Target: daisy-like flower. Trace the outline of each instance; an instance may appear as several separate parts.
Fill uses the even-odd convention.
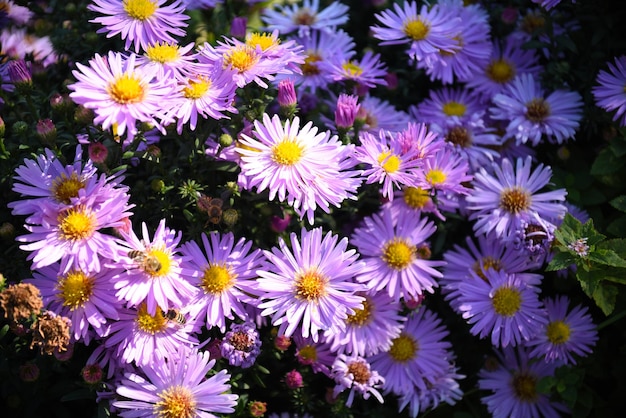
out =
[[[156,77],[160,78],[167,77],[172,77],[178,80],[183,80],[199,71],[199,67],[195,59],[195,54],[191,52],[196,44],[192,43],[182,46],[174,42],[157,42],[147,47],[143,55],[139,55],[136,60],[138,66],[146,68],[157,67],[159,70]]]
[[[415,389],[422,390],[427,390],[437,377],[449,369],[450,350],[451,344],[443,339],[448,336],[448,332],[436,315],[426,308],[422,308],[408,318],[400,335],[393,340],[389,350],[379,353],[369,359],[373,369],[378,371],[385,379],[384,389],[385,393],[392,392],[397,395],[404,395],[413,393]]]
[[[331,374],[336,384],[333,390],[333,394],[335,397],[347,389],[351,390],[345,403],[347,407],[351,406],[357,392],[366,400],[372,395],[381,403],[385,402],[379,390],[384,384],[384,378],[379,375],[377,371],[371,369],[371,366],[365,358],[357,356],[347,356],[344,354],[339,354],[332,366]]]
[[[479,235],[476,240],[468,236],[466,240],[466,249],[456,244],[451,249],[445,252],[443,258],[446,263],[443,269],[443,276],[440,281],[442,292],[452,307],[458,312],[459,286],[462,283],[473,279],[472,272],[478,275],[481,279],[486,280],[485,272],[490,270],[499,271],[510,274],[527,272],[537,266],[528,263],[528,259],[513,247],[504,245],[492,235]]]
[[[465,6],[463,0],[445,0],[437,3],[442,10],[442,14],[460,18],[455,29],[451,34],[456,47],[450,50],[440,50],[437,54],[437,59],[428,59],[417,62],[417,67],[424,69],[432,81],[439,80],[445,84],[451,84],[456,80],[464,82],[472,78],[486,66],[491,55],[492,44],[490,38],[490,27],[486,11],[478,4],[472,4]]]
[[[501,91],[514,80],[517,75],[528,73],[535,75],[539,75],[541,68],[539,64],[539,58],[535,49],[528,49],[522,48],[522,42],[510,36],[504,40],[503,47],[498,40],[494,41],[491,57],[487,64],[474,77],[467,81],[466,86],[481,94],[486,98],[489,99]]]
[[[568,408],[563,404],[550,401],[549,395],[539,392],[538,383],[542,378],[554,375],[558,363],[548,363],[529,356],[526,347],[508,347],[496,353],[499,364],[494,367],[490,366],[482,369],[479,374],[478,387],[483,390],[487,390],[492,393],[483,397],[482,401],[494,418],[560,418],[562,413],[569,413]]]
[[[320,331],[340,332],[344,330],[348,315],[353,315],[357,309],[361,309],[364,298],[356,293],[365,290],[363,285],[352,282],[352,278],[359,272],[363,265],[357,261],[358,255],[355,250],[347,250],[348,241],[345,237],[339,241],[337,236],[329,232],[323,238],[321,227],[309,231],[302,229],[299,240],[295,233],[291,234],[291,251],[283,239],[279,239],[279,246],[264,252],[270,264],[266,270],[258,270],[258,289],[262,294],[263,301],[259,306],[262,316],[272,316],[272,323],[279,326],[279,334],[287,336],[294,335],[298,327],[303,338],[310,337],[316,342]]]
[[[360,132],[367,132],[376,135],[380,130],[384,130],[394,132],[399,132],[406,128],[411,120],[410,116],[406,112],[397,110],[391,103],[382,99],[372,96],[368,94],[361,99],[359,112],[357,114],[357,120],[361,125]]]
[[[300,74],[301,65],[304,64],[306,55],[304,54],[302,45],[294,40],[280,40],[278,30],[271,32],[252,32],[247,34],[245,38],[245,44],[261,51],[262,58],[272,61],[276,69],[276,74],[287,74],[287,78],[293,74]]]
[[[287,34],[297,31],[298,36],[304,37],[309,35],[313,30],[324,31],[333,31],[336,26],[342,25],[348,21],[348,15],[349,7],[337,1],[332,2],[328,7],[320,10],[319,0],[305,0],[301,5],[286,5],[276,8],[268,8],[263,11],[261,18],[269,30],[277,30],[282,34]]]
[[[462,282],[459,287],[458,308],[464,318],[472,327],[469,331],[474,335],[479,335],[481,339],[490,336],[491,344],[497,347],[515,346],[531,339],[547,321],[539,298],[541,275],[515,273],[511,274],[490,269],[483,271],[484,279],[475,273],[471,272],[472,279]]]
[[[203,233],[201,237],[204,250],[194,241],[187,242],[181,246],[180,252],[189,258],[188,267],[194,272],[190,282],[201,289],[191,301],[195,315],[205,317],[207,328],[217,326],[224,333],[226,329],[226,319],[234,320],[234,315],[243,320],[249,319],[245,308],[246,304],[256,305],[257,301],[255,297],[256,271],[264,266],[264,259],[260,250],[256,249],[251,251],[252,242],[242,238],[236,241],[232,232],[222,235],[217,232],[211,232],[208,236]]]
[[[368,165],[361,175],[366,179],[366,184],[372,184],[377,183],[381,185],[381,193],[383,197],[392,200],[394,195],[394,186],[396,190],[406,186],[416,186],[418,170],[420,166],[417,149],[413,148],[405,150],[400,136],[384,130],[380,130],[377,137],[367,132],[360,133],[360,145],[356,147],[353,157],[356,162]]]
[[[393,338],[398,337],[406,318],[400,314],[402,307],[399,301],[391,299],[385,292],[370,292],[361,294],[364,298],[363,309],[355,309],[355,313],[350,315],[346,319],[346,328],[343,332],[325,334],[326,341],[330,344],[333,351],[361,356],[370,356],[376,354],[380,351],[388,349]]]
[[[444,87],[437,89],[431,89],[428,97],[416,106],[411,109],[411,115],[416,119],[424,123],[432,124],[442,126],[450,124],[457,125],[465,122],[476,121],[480,119],[485,111],[485,106],[482,102],[481,97],[471,90],[460,87]]]
[[[15,4],[12,0],[2,0],[0,3],[0,11],[6,13],[6,16],[16,24],[20,25],[24,25],[30,21],[34,14],[28,7],[23,6]]]
[[[566,189],[561,189],[537,193],[550,182],[551,174],[551,168],[542,164],[538,165],[531,173],[532,157],[524,159],[518,158],[514,167],[509,159],[503,159],[500,164],[493,164],[494,175],[490,174],[483,168],[474,174],[473,188],[471,194],[466,197],[467,203],[467,209],[471,212],[469,220],[475,220],[474,229],[478,234],[487,234],[492,231],[501,239],[512,239],[522,219],[530,219],[535,212],[541,219],[556,224],[558,220],[563,218],[567,209],[561,202],[565,201]]]
[[[137,132],[136,122],[148,122],[160,126],[154,115],[163,115],[163,109],[167,109],[169,97],[174,93],[175,83],[174,78],[156,78],[160,67],[136,67],[136,54],[130,53],[127,58],[117,52],[110,51],[106,57],[96,54],[94,59],[90,60],[88,66],[77,63],[78,70],[72,72],[77,82],[68,86],[71,91],[70,96],[76,103],[94,111],[96,115],[94,119],[94,124],[101,124],[104,130],[115,126],[116,134],[121,136],[127,131],[127,138],[132,139]]]
[[[394,199],[384,204],[384,206],[388,206],[396,223],[398,219],[404,216],[420,216],[421,213],[432,213],[440,219],[445,221],[445,217],[440,211],[429,191],[418,187],[404,187],[402,190],[394,192]]]
[[[508,122],[506,129],[506,136],[515,137],[519,143],[531,142],[534,147],[545,137],[548,142],[560,144],[573,137],[579,126],[582,115],[582,98],[577,92],[560,90],[555,91],[547,95],[531,74],[522,74],[514,79],[511,84],[500,93],[493,97],[494,107],[491,108],[491,117],[496,120],[504,120]]]
[[[579,305],[569,310],[570,302],[567,296],[561,296],[554,298],[544,300],[548,318],[548,322],[527,345],[530,349],[530,357],[542,357],[548,362],[558,362],[558,364],[576,364],[576,356],[584,357],[592,352],[592,348],[598,339],[598,332],[586,307]]]
[[[314,373],[322,373],[329,377],[330,377],[330,371],[336,355],[331,349],[329,344],[322,338],[315,342],[311,337],[307,338],[302,337],[300,334],[295,334],[293,338],[294,344],[296,348],[295,355],[298,362],[303,365],[310,366]]]
[[[113,406],[120,409],[120,417],[151,417],[156,415],[166,417],[213,417],[213,413],[226,414],[234,412],[238,397],[237,395],[228,393],[230,386],[229,382],[230,376],[224,369],[214,374],[209,373],[215,364],[215,360],[209,360],[209,352],[200,353],[194,349],[180,347],[175,356],[165,359],[157,358],[147,367],[143,368],[144,376],[133,373],[126,373],[121,383],[116,389],[117,394],[127,399],[114,401]]]
[[[361,60],[345,58],[341,60],[331,59],[328,63],[328,71],[331,78],[335,81],[344,82],[351,81],[367,87],[373,88],[379,85],[387,86],[387,83],[384,77],[387,73],[385,64],[380,59],[380,54],[375,54],[371,51],[366,51]]]
[[[434,223],[426,218],[409,216],[401,217],[394,222],[390,209],[384,208],[380,212],[364,219],[363,225],[355,229],[352,239],[366,264],[359,272],[356,278],[359,282],[366,283],[370,290],[375,291],[386,289],[389,296],[397,300],[401,298],[408,299],[416,299],[426,291],[432,294],[437,284],[435,278],[439,278],[443,275],[434,268],[445,264],[441,261],[429,260],[431,252],[427,240],[436,230]]]
[[[242,368],[248,368],[253,365],[261,351],[261,342],[258,331],[254,325],[250,323],[244,323],[242,324],[233,324],[230,329],[225,335],[220,348],[222,357],[226,358],[231,366],[238,366]]]
[[[25,281],[34,285],[39,289],[45,306],[58,315],[68,317],[71,321],[71,334],[72,342],[80,341],[88,345],[91,338],[91,331],[95,331],[100,337],[105,334],[107,321],[119,319],[118,310],[121,306],[121,302],[110,292],[111,277],[115,274],[115,270],[104,269],[99,272],[93,272],[78,268],[70,270],[66,273],[59,273],[59,264],[53,264],[33,272],[33,278]]]
[[[404,1],[403,5],[394,2],[394,11],[385,10],[375,15],[378,20],[383,26],[371,26],[374,37],[382,41],[379,45],[409,44],[408,55],[418,62],[431,57],[436,57],[441,51],[452,52],[458,49],[458,44],[454,39],[460,23],[459,17],[452,15],[437,4],[432,5],[423,4],[418,13],[416,1]]]
[[[136,54],[140,49],[147,50],[149,46],[158,42],[175,42],[174,36],[182,36],[186,34],[183,28],[188,25],[184,22],[190,18],[183,13],[185,6],[180,0],[172,0],[171,4],[165,5],[168,0],[94,0],[86,7],[92,11],[104,15],[90,20],[90,22],[102,24],[104,28],[99,29],[97,33],[106,33],[108,39],[119,34],[125,42],[125,49],[129,51],[132,45]]]
[[[271,120],[268,114],[264,114],[263,122],[255,121],[254,138],[243,134],[236,151],[241,155],[240,167],[241,171],[240,178],[244,177],[243,187],[248,189],[256,188],[258,192],[268,189],[270,201],[277,197],[280,202],[287,201],[301,218],[306,214],[309,222],[313,223],[315,209],[319,206],[328,214],[332,205],[339,207],[342,201],[347,198],[355,198],[356,191],[360,185],[359,171],[353,169],[356,163],[351,157],[354,150],[353,145],[342,145],[336,135],[331,136],[329,131],[318,133],[318,129],[309,122],[301,128],[298,116],[283,124],[276,114]]]
[[[431,193],[439,193],[468,194],[469,190],[464,184],[472,180],[472,175],[469,174],[469,163],[464,159],[460,158],[456,158],[456,152],[450,147],[445,147],[423,159],[420,170],[418,172],[418,179],[417,186],[423,189],[432,191]]]
[[[188,303],[195,295],[198,289],[190,283],[191,276],[193,272],[184,265],[186,258],[177,253],[182,234],[165,226],[165,220],[161,219],[152,239],[151,238],[146,223],[142,223],[142,239],[139,239],[133,230],[121,233],[123,240],[118,240],[119,247],[116,259],[122,260],[117,264],[125,267],[124,271],[114,277],[114,287],[117,297],[126,301],[132,306],[138,306],[142,303],[146,304],[148,313],[153,316],[160,311],[166,312],[171,308],[181,307]]]
[[[418,159],[424,159],[429,157],[442,150],[445,146],[445,142],[442,137],[435,132],[429,129],[428,125],[424,123],[419,123],[409,122],[405,129],[399,132],[398,136],[404,153],[407,153],[411,150],[416,150]]]
[[[237,113],[237,109],[233,106],[237,86],[233,81],[233,72],[227,69],[214,68],[212,72],[194,75],[178,82],[178,90],[171,98],[170,110],[164,119],[176,119],[176,127],[177,133],[182,134],[183,125],[189,122],[189,128],[193,131],[197,127],[198,117],[206,119],[211,118],[217,120],[230,117],[224,113]]]
[[[198,324],[191,318],[183,315],[184,320],[174,317],[182,312],[169,310],[165,311],[158,309],[155,314],[150,314],[146,303],[141,303],[137,308],[123,308],[119,310],[119,319],[108,326],[107,337],[104,343],[107,348],[115,349],[115,355],[122,361],[126,363],[134,363],[140,367],[150,365],[155,359],[155,354],[167,358],[175,357],[181,345],[190,347],[199,343],[194,335],[199,329]]]
[[[610,112],[615,111],[613,119],[615,121],[620,120],[620,126],[626,126],[626,92],[624,88],[626,84],[626,56],[614,57],[614,63],[608,62],[607,64],[609,71],[601,70],[598,74],[596,78],[597,85],[592,88],[593,95],[598,106]]]

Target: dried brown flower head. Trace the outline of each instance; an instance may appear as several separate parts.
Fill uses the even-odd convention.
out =
[[[70,342],[70,323],[69,319],[58,315],[50,311],[45,311],[32,326],[33,335],[31,345],[31,349],[37,346],[40,348],[41,352],[50,355],[56,350],[60,352],[67,350]]]
[[[20,322],[27,320],[34,316],[38,315],[43,307],[43,302],[39,291],[34,285],[25,283],[20,283],[9,286],[0,293],[0,307],[3,313],[3,317],[9,320],[11,328],[18,326]]]

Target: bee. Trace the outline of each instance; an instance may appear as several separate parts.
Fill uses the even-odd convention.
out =
[[[180,325],[185,325],[187,321],[184,315],[179,311],[175,309],[169,309],[168,311],[164,313],[164,317],[169,320],[175,322]]]
[[[155,274],[159,272],[162,267],[161,263],[157,257],[153,255],[140,250],[132,250],[128,252],[128,257],[135,261],[146,273],[151,274]]]

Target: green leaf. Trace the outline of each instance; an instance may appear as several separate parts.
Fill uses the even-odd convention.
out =
[[[626,195],[622,195],[613,199],[609,202],[614,208],[619,210],[623,212],[626,212]]]
[[[611,142],[609,146],[610,146],[611,150],[616,157],[621,157],[625,155],[626,155],[626,140],[622,137],[616,136]]]
[[[536,389],[539,393],[548,394],[550,393],[552,389],[555,385],[557,381],[555,377],[551,376],[546,376],[542,378],[541,378],[537,384]]]
[[[614,220],[608,225],[606,229],[608,233],[618,236],[622,236],[624,235],[624,231],[626,231],[626,216],[622,216]]]
[[[90,399],[95,399],[94,392],[86,388],[82,388],[71,392],[61,397],[61,401],[64,402],[78,400]]]
[[[617,172],[624,164],[626,162],[624,160],[617,157],[611,149],[607,147],[601,150],[591,167],[590,174],[595,176],[609,174]]]
[[[556,271],[568,268],[570,266],[576,262],[576,260],[573,255],[568,252],[560,252],[555,254],[551,261],[549,263],[545,270],[548,271]]]
[[[616,267],[626,268],[626,261],[617,255],[614,251],[606,249],[597,249],[589,253],[588,258],[589,260],[600,264]]]
[[[618,289],[614,286],[609,284],[601,284],[597,286],[593,292],[592,296],[597,305],[603,312],[607,316],[614,310],[616,298],[618,293]]]

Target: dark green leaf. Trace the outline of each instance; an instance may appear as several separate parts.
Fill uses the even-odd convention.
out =
[[[626,212],[626,195],[622,195],[615,198],[610,201],[611,206],[623,212]]]
[[[623,157],[626,153],[626,140],[622,137],[617,136],[613,139],[610,144],[611,151],[613,152],[616,157]]]
[[[618,158],[610,148],[603,148],[598,155],[598,156],[593,163],[590,172],[591,175],[601,175],[610,174],[615,172],[619,170],[625,163],[624,159]]]
[[[61,397],[61,401],[65,402],[69,401],[80,400],[91,399],[95,399],[94,393],[90,390],[86,388],[81,388],[71,392]]]
[[[555,377],[551,376],[546,376],[542,378],[541,378],[537,384],[536,388],[539,393],[548,394],[551,392],[557,381]]]
[[[622,216],[614,220],[608,225],[606,229],[608,233],[618,236],[620,236],[624,235],[624,231],[626,231],[626,216]]]
[[[618,256],[614,251],[606,249],[597,249],[588,254],[588,259],[593,262],[614,267],[626,268],[626,261]]]
[[[595,288],[592,295],[595,302],[598,307],[602,310],[604,314],[608,316],[613,310],[615,306],[615,303],[618,292],[618,290],[615,286],[607,284],[601,284]]]
[[[570,266],[576,262],[576,260],[572,254],[563,252],[558,252],[560,253],[556,253],[546,268],[546,271],[556,271],[568,268]]]

